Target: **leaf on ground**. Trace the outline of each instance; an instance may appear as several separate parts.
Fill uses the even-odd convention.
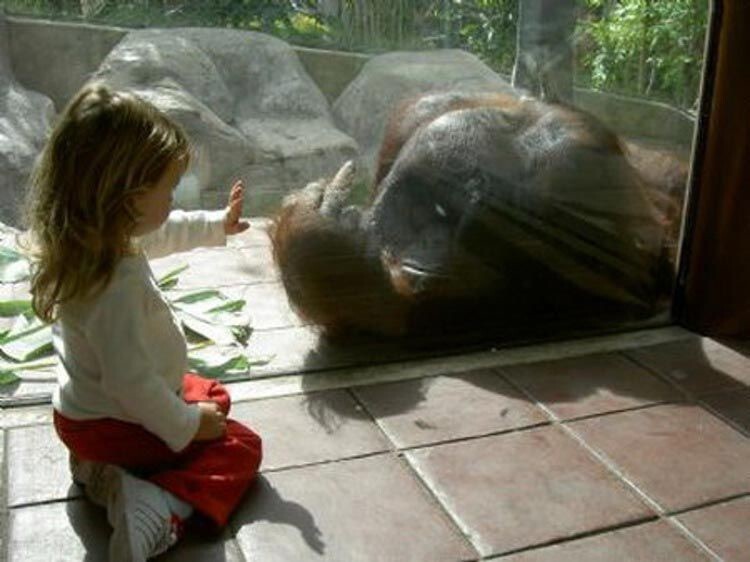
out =
[[[157,284],[161,290],[165,291],[173,288],[178,282],[178,276],[190,266],[187,264],[183,264],[171,270],[158,279],[157,280]]]
[[[242,299],[238,299],[234,300],[230,300],[223,304],[212,308],[207,311],[208,313],[229,312],[237,312],[242,311],[246,303],[246,301]]]
[[[211,341],[219,345],[239,344],[243,346],[247,344],[251,331],[249,315],[243,311],[246,302],[241,299],[230,299],[219,291],[211,289],[177,296],[167,295],[175,312],[187,330],[198,336]]]
[[[30,276],[30,272],[28,259],[21,253],[11,248],[4,246],[0,246],[0,282],[9,283],[27,280]]]
[[[189,352],[189,366],[198,373],[208,377],[221,379],[234,378],[248,375],[252,367],[268,363],[271,358],[261,357],[251,358],[246,354],[245,350],[235,347],[202,346],[192,348]]]
[[[239,376],[247,374],[250,364],[248,358],[240,351],[228,356],[213,349],[213,353],[205,353],[200,355],[194,354],[189,357],[188,362],[191,369],[204,376],[211,378],[226,378],[232,376]]]
[[[200,317],[178,309],[177,314],[186,329],[196,335],[213,342],[218,345],[226,346],[238,343],[236,338],[230,326],[227,326],[211,323]]]
[[[182,295],[173,299],[171,299],[173,303],[185,303],[190,304],[215,298],[220,298],[221,294],[218,290],[212,289],[208,289]]]
[[[42,380],[35,372],[39,372],[42,376],[45,372],[49,375],[43,379],[53,381],[57,378],[54,369],[57,360],[48,360],[42,361],[33,361],[18,363],[12,363],[4,361],[0,361],[0,387],[14,383],[25,378],[29,378],[37,381]],[[32,378],[31,372],[35,373]]]
[[[52,327],[33,316],[30,321],[25,315],[19,315],[10,331],[5,335],[0,343],[0,351],[6,356],[16,361],[27,361],[48,355],[53,352],[52,343]]]
[[[0,386],[3,386],[15,383],[16,381],[20,380],[18,376],[12,371],[8,370],[0,370]]]
[[[188,361],[191,367],[206,376],[217,378],[241,377],[247,374],[251,366],[267,363],[270,359],[262,358],[250,359],[244,351],[252,331],[249,315],[244,311],[246,302],[241,299],[231,299],[216,289],[208,289],[187,293],[166,295],[174,311],[189,335],[195,335],[204,342],[190,348]],[[31,300],[17,300],[0,301],[0,317],[15,317],[15,321],[10,330],[0,331],[0,352],[7,360],[0,359],[0,386],[11,384],[22,379],[22,371],[48,370],[55,365],[55,361],[39,360],[53,353],[51,327],[32,315]],[[28,276],[28,262],[22,255],[14,250],[0,246],[0,281],[20,280],[22,271],[8,268],[14,264],[25,263]],[[181,265],[159,278],[156,282],[163,291],[168,291],[176,286],[180,275],[189,265]]]

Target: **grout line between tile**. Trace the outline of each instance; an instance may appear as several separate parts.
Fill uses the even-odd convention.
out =
[[[580,435],[567,425],[560,423],[560,428],[579,443],[580,445],[600,462],[613,474],[620,480],[648,505],[655,513],[661,517],[666,513],[663,507],[657,502],[649,496],[624,474],[607,455],[597,450],[586,442]]]
[[[660,406],[669,405],[692,404],[691,402],[683,400],[673,401],[675,400],[661,400],[633,406],[609,410],[602,412],[597,412],[563,419],[561,418],[557,418],[561,425],[567,424],[584,420],[588,420],[594,418],[599,418],[617,414],[649,409]]]
[[[674,528],[705,554],[710,557],[716,562],[723,562],[723,559],[717,554],[705,543],[684,525],[679,521],[671,517],[661,518],[661,519]]]
[[[397,452],[400,450],[386,429],[374,415],[369,410],[366,405],[352,388],[346,388],[345,390],[354,402],[356,406],[359,406],[362,410],[375,425],[386,440],[389,446],[389,450],[392,452]]]
[[[512,428],[496,430],[484,433],[479,433],[468,436],[450,438],[438,441],[408,446],[400,447],[396,450],[403,453],[422,450],[422,449],[438,447],[446,445],[476,440],[489,437],[519,433],[548,426],[553,426],[552,422],[549,420]]]
[[[469,548],[477,555],[476,558],[481,558],[482,555],[474,544],[469,535],[438,496],[428,484],[426,480],[415,466],[410,461],[405,453],[397,453],[397,461],[414,477],[417,483],[430,502],[439,510],[442,516],[449,526],[453,527],[457,533],[465,542]],[[460,561],[464,562],[475,559],[470,558]]]
[[[44,500],[23,502],[12,505],[6,504],[8,511],[17,510],[48,505],[51,505],[76,501],[89,501],[82,495],[78,495],[76,496],[68,496],[64,498],[56,498]]]
[[[441,510],[458,530],[461,536],[470,544],[472,549],[479,554],[480,559],[483,558],[479,548],[488,549],[488,546],[482,542],[480,536],[476,536],[471,532],[471,528],[463,523],[460,517],[452,511],[444,497],[429,485],[429,479],[410,458],[408,452],[402,453],[403,460],[428,494],[434,500]]]
[[[407,449],[399,447],[386,429],[372,413],[366,405],[352,388],[345,389],[353,399],[367,414],[383,434],[391,447],[392,454],[395,454],[397,460],[414,478],[421,489],[428,499],[440,513],[448,525],[455,529],[458,536],[462,538],[469,550],[473,551],[477,556],[473,558],[467,558],[459,562],[471,562],[481,559],[481,554],[474,545],[470,538],[465,531],[453,516],[444,504],[440,500],[416,468],[414,467],[405,454]]]
[[[741,498],[750,497],[750,493],[741,493],[733,496],[711,501],[695,506],[672,512],[660,518],[674,527],[705,553],[709,556],[713,558],[715,562],[723,562],[723,558],[716,553],[712,549],[677,518],[681,515],[709,507],[724,504]]]
[[[688,400],[695,400],[695,395],[676,381],[649,364],[640,360],[636,357],[628,354],[624,351],[620,350],[618,354],[631,363],[645,370],[667,384]]]
[[[668,513],[668,517],[677,517],[694,511],[727,503],[748,497],[750,497],[750,492],[744,492],[714,500],[710,500],[700,504],[677,510]]]
[[[646,363],[642,362],[635,357],[629,355],[621,351],[618,353],[633,363],[645,369],[660,379],[668,384],[683,396],[685,404],[690,404],[700,407],[733,429],[746,436],[750,437],[750,428],[746,428],[706,402],[706,398],[708,397],[726,393],[736,393],[747,392],[748,388],[740,386],[733,388],[726,388],[709,391],[698,394],[680,385],[679,382],[672,379]],[[680,403],[667,401],[666,403]]]
[[[601,463],[603,464],[606,469],[636,493],[636,496],[640,498],[660,517],[664,512],[663,508],[646,494],[619,470],[616,465],[611,459],[588,444],[580,435],[567,425],[568,420],[564,421],[559,418],[553,411],[544,404],[538,401],[534,396],[512,380],[511,378],[504,375],[501,369],[497,369],[498,373],[513,387],[526,396],[541,409],[550,418],[552,426],[557,427],[581,445],[583,449]],[[647,405],[639,409],[643,409],[653,407],[653,405]],[[596,416],[589,417],[602,417],[608,414],[600,414]]]
[[[675,383],[659,373],[655,372],[660,378],[666,380],[680,391],[684,398],[684,402],[665,401],[627,409],[570,419],[562,420],[543,404],[539,402],[526,390],[513,382],[511,378],[503,375],[502,369],[496,369],[501,376],[512,386],[525,395],[544,411],[552,421],[552,425],[557,425],[575,440],[618,478],[628,486],[656,512],[656,519],[674,527],[704,553],[717,562],[722,562],[722,558],[675,518],[681,514],[745,497],[750,497],[750,493],[742,493],[729,497],[711,501],[684,509],[670,512],[663,508],[622,473],[611,459],[588,444],[580,435],[567,425],[570,422],[613,414],[646,409],[662,405],[683,404],[701,407],[702,405],[691,393],[679,387]],[[573,539],[564,539],[563,543]]]
[[[292,465],[260,470],[259,474],[263,475],[289,471],[297,469],[328,465],[336,463],[361,459],[372,457],[399,454],[399,451],[390,450],[384,450],[357,454],[333,459],[329,459],[318,461],[314,461]]]
[[[497,560],[512,555],[535,550],[587,538],[605,534],[613,531],[635,527],[660,520],[657,516],[652,516],[620,524],[599,528],[595,530],[574,534],[569,536],[519,548],[497,554],[487,556],[482,560]]]
[[[439,499],[416,468],[409,461],[406,455],[407,450],[398,446],[386,429],[372,413],[366,405],[352,388],[347,388],[346,390],[355,402],[358,405],[363,409],[383,434],[387,440],[391,448],[391,453],[395,456],[397,461],[414,477],[417,483],[429,500],[438,510],[449,526],[453,527],[457,533],[465,542],[469,549],[475,553],[477,557],[462,560],[459,562],[471,562],[481,559],[481,555],[478,551],[469,537],[464,530],[457,522],[443,503]]]
[[[697,404],[724,423],[728,425],[746,437],[750,437],[750,427],[746,428],[740,423],[734,420],[702,399],[698,399]]]

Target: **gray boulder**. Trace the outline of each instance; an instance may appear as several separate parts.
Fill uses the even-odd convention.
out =
[[[19,225],[21,218],[21,209],[28,181],[36,156],[43,146],[50,124],[50,120],[54,113],[54,108],[50,99],[42,95],[23,88],[14,78],[8,55],[8,37],[4,19],[0,14],[0,221],[15,226]]]
[[[357,144],[334,126],[326,99],[304,70],[295,52],[283,41],[261,33],[227,30],[187,28],[183,29],[132,31],[108,55],[93,78],[120,88],[131,89],[150,100],[185,127],[197,149],[195,164],[178,189],[177,202],[186,208],[224,206],[231,181],[242,178],[248,188],[248,211],[253,214],[263,214],[274,208],[285,193],[316,177],[332,174],[346,160],[357,154]]]
[[[517,95],[507,81],[502,78],[475,56],[463,50],[444,50],[417,52],[396,52],[384,54],[373,58],[365,64],[359,74],[342,93],[333,105],[334,118],[339,128],[354,138],[360,146],[366,169],[373,173],[378,148],[381,144],[386,122],[391,111],[403,100],[431,91],[500,92]]]

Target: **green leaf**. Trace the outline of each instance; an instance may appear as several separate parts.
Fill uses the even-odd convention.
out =
[[[175,278],[170,278],[158,283],[159,288],[163,291],[165,291],[173,288],[176,286],[178,282],[178,278],[174,277]]]
[[[238,299],[236,300],[229,300],[224,304],[211,308],[207,310],[208,313],[227,312],[239,312],[245,307],[246,301],[242,299]]]
[[[14,383],[20,379],[13,371],[7,370],[0,370],[0,387],[8,385]]]
[[[31,313],[32,308],[30,300],[9,300],[7,301],[0,301],[0,317],[8,317]]]
[[[246,355],[245,351],[236,347],[221,348],[216,346],[202,346],[192,348],[189,352],[189,366],[198,373],[208,377],[222,379],[245,376],[253,366],[265,364],[269,362],[271,358],[263,357],[251,358]]]
[[[183,324],[186,329],[203,338],[212,341],[218,345],[231,345],[238,342],[230,326],[217,324],[210,322],[205,319],[190,313],[183,310],[177,309],[179,319]]]
[[[211,298],[221,298],[221,294],[218,290],[210,289],[187,294],[171,300],[174,303],[186,303],[190,304],[202,301]]]
[[[24,378],[17,374],[26,371],[50,371],[50,379],[54,379],[56,374],[50,369],[56,365],[56,360],[48,360],[46,361],[35,361],[19,363],[12,363],[0,361],[0,386],[12,384]]]
[[[19,315],[10,331],[4,337],[0,343],[0,351],[6,356],[16,361],[27,361],[48,355],[53,352],[52,343],[52,331],[50,326],[33,317],[30,321],[23,315]]]
[[[236,326],[230,327],[236,340],[239,344],[243,346],[247,346],[248,342],[253,330],[251,326],[247,325],[243,326]]]
[[[186,270],[190,266],[187,264],[183,264],[168,272],[157,280],[157,284],[161,290],[168,290],[174,287],[177,283],[179,274]]]
[[[19,252],[11,248],[4,246],[0,246],[0,282],[7,283],[11,283],[26,280],[30,277],[29,263],[26,257]]]
[[[244,354],[239,354],[219,362],[212,362],[208,360],[195,357],[190,357],[188,361],[189,367],[204,376],[211,378],[226,378],[232,376],[245,375],[250,367],[250,362]]]
[[[171,300],[174,311],[185,327],[194,334],[214,342],[220,345],[227,345],[231,343],[238,343],[245,346],[251,332],[249,315],[243,311],[246,301],[239,299],[231,300],[217,290],[205,290],[176,298]]]

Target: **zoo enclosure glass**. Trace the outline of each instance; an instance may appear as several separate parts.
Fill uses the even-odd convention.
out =
[[[288,238],[276,238],[286,292],[303,316],[335,336],[359,331],[440,345],[556,338],[668,323],[686,177],[694,134],[709,4],[699,0],[467,0],[417,0],[221,1],[7,0],[5,74],[14,76],[16,105],[6,104],[8,116],[23,123],[5,145],[2,221],[17,225],[16,194],[49,127],[49,114],[60,110],[75,91],[91,77],[137,91],[179,121],[196,144],[196,159],[178,189],[177,204],[185,208],[221,207],[231,180],[241,176],[249,187],[248,209],[256,215],[277,216],[284,197],[321,177],[332,177],[346,160],[355,160],[356,170],[343,172],[338,183],[311,203],[298,200],[298,214],[288,213]]]

